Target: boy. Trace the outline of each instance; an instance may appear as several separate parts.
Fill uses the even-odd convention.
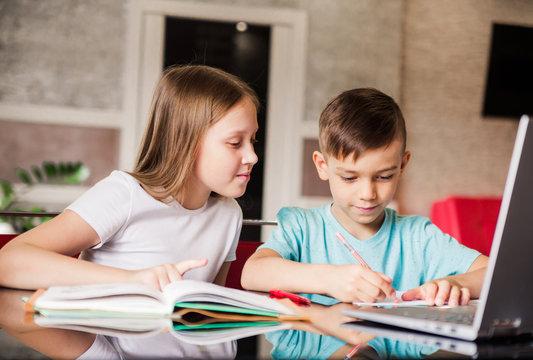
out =
[[[269,238],[245,264],[241,281],[244,288],[263,291],[278,289],[307,294],[311,301],[329,305],[337,301],[349,302],[356,301],[371,302],[395,295],[395,289],[406,292],[402,295],[403,300],[425,299],[428,305],[443,305],[447,300],[450,305],[466,304],[470,298],[479,296],[488,258],[476,251],[462,246],[454,239],[443,233],[425,217],[397,215],[394,210],[386,208],[395,195],[399,180],[410,158],[410,152],[406,150],[406,133],[403,115],[393,99],[377,90],[364,88],[346,91],[330,101],[319,118],[319,139],[320,151],[313,152],[313,159],[320,178],[329,182],[333,204],[313,209],[283,208],[278,214],[278,225]],[[266,337],[273,345],[272,356],[276,358],[327,358],[346,350],[347,345],[337,338],[293,330],[271,332]],[[429,354],[436,350],[423,347],[411,348],[409,344],[377,337],[367,343],[383,358],[405,354],[412,358]],[[337,237],[338,232],[364,260],[360,264]]]
[[[398,106],[392,98],[375,89],[364,88],[345,91],[331,101],[322,112],[319,123],[319,139],[320,151],[313,152],[313,160],[320,178],[329,182],[333,200],[331,205],[312,209],[282,208],[278,214],[278,225],[271,236],[245,264],[241,281],[244,288],[265,291],[276,289],[308,294],[312,301],[331,304],[333,299],[321,296],[326,295],[344,302],[360,301],[371,302],[394,296],[396,290],[404,291],[403,300],[425,299],[428,305],[442,305],[447,301],[449,305],[466,304],[470,298],[479,296],[488,258],[476,251],[462,246],[454,239],[443,233],[425,217],[399,215],[387,206],[393,199],[401,176],[410,158],[410,152],[406,150],[406,134],[404,118]],[[359,264],[335,235],[339,232],[350,244],[368,265]]]

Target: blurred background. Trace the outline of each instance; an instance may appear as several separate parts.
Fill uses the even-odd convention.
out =
[[[533,0],[208,0],[189,2],[169,0],[0,0],[0,178],[21,189],[15,168],[30,169],[47,161],[82,163],[90,172],[78,185],[54,184],[60,190],[46,199],[22,191],[18,202],[37,203],[50,211],[60,210],[88,187],[117,169],[132,170],[154,83],[166,66],[178,63],[199,63],[220,67],[246,79],[261,97],[259,142],[256,149],[261,163],[254,169],[247,193],[240,201],[246,218],[273,220],[278,209],[283,205],[316,206],[331,202],[327,185],[319,180],[310,158],[316,147],[317,122],[322,109],[328,101],[342,91],[357,87],[375,87],[397,99],[405,115],[412,158],[403,179],[394,205],[400,212],[429,216],[432,202],[451,195],[501,196],[520,113],[531,111]],[[496,64],[503,43],[503,57],[490,89],[497,91],[503,80],[518,76],[523,82],[505,83],[503,93],[488,94],[490,66]],[[242,234],[247,240],[258,240],[260,236],[258,227]],[[515,100],[526,97],[529,109],[519,102],[517,110]]]

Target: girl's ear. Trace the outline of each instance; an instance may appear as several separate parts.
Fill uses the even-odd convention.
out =
[[[401,174],[403,174],[403,172],[410,159],[411,155],[410,151],[406,150],[402,158],[401,169]]]
[[[327,171],[327,163],[322,153],[318,151],[314,151],[313,154],[313,161],[317,170],[319,176],[321,180],[325,180],[325,181],[329,179]]]

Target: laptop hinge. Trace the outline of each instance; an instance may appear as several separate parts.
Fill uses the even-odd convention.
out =
[[[513,319],[493,319],[491,326],[489,327],[488,336],[491,337],[509,336],[518,334],[518,330],[520,326],[521,322],[521,318],[517,318]]]

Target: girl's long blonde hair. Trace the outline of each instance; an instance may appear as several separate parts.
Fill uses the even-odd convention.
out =
[[[231,107],[245,97],[251,100],[258,109],[259,102],[255,93],[249,86],[237,77],[221,70],[203,65],[170,66],[164,73],[155,90],[151,106],[148,125],[145,131],[137,158],[135,169],[130,174],[137,179],[153,198],[166,202],[179,199],[186,184],[192,173],[199,150],[200,140],[207,129],[225,115]]]

